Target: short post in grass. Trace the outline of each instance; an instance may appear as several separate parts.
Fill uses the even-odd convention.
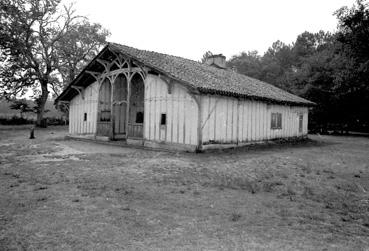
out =
[[[35,139],[34,134],[34,127],[33,125],[30,129],[30,135],[29,139]]]

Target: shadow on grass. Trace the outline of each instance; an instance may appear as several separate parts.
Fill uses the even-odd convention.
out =
[[[306,148],[325,147],[339,144],[341,143],[329,140],[321,139],[323,140],[317,140],[309,138],[303,139],[296,139],[292,140],[286,139],[278,139],[270,141],[259,143],[252,143],[249,145],[224,149],[209,149],[200,153],[205,155],[207,154],[222,153],[227,154],[246,153],[244,152],[251,153],[267,151],[273,151],[277,150],[280,151],[287,150],[291,148]]]

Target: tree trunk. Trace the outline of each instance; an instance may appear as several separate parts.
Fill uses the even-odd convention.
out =
[[[47,81],[42,81],[41,84],[41,96],[39,105],[39,109],[37,113],[37,119],[36,124],[37,126],[41,126],[42,121],[45,109],[45,105],[48,97],[49,92],[47,86]]]

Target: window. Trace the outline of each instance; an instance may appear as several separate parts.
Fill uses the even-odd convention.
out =
[[[101,113],[100,117],[100,121],[107,122],[111,121],[110,120],[111,113],[110,110],[102,110]]]
[[[161,118],[160,123],[161,126],[165,126],[166,124],[166,114],[161,114]]]
[[[271,116],[271,129],[282,129],[282,114],[280,113],[272,113]]]
[[[84,121],[87,121],[87,113],[84,113]]]
[[[303,116],[301,113],[299,116],[299,133],[302,133],[303,129]]]
[[[136,114],[136,118],[135,122],[138,123],[143,123],[144,119],[144,113],[142,112],[137,112]]]

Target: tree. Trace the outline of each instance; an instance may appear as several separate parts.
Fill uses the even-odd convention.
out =
[[[369,2],[364,0],[358,0],[351,8],[345,7],[339,9],[336,13],[339,23],[337,35],[337,40],[340,44],[339,48],[341,57],[346,63],[337,76],[336,85],[336,91],[340,94],[341,106],[342,111],[346,116],[348,121],[353,125],[366,127],[367,131],[369,128],[369,86],[368,82],[369,76]]]
[[[238,55],[233,56],[227,63],[228,67],[235,69],[239,73],[241,73],[248,76],[260,79],[261,77],[261,57],[259,56],[257,51],[249,51],[247,52],[242,52]]]
[[[204,53],[202,59],[200,61],[201,63],[205,63],[208,57],[212,56],[214,54],[210,51],[208,51]]]
[[[110,33],[99,24],[91,24],[84,19],[82,22],[71,26],[69,32],[62,37],[58,44],[59,57],[63,59],[58,66],[58,72],[60,73],[64,83],[70,83],[77,75],[87,63],[95,57],[101,48],[106,42],[106,38]],[[57,95],[61,90],[54,90]]]
[[[271,83],[283,89],[287,90],[291,88],[290,83],[290,79],[291,71],[293,70],[294,62],[293,54],[292,50],[291,45],[287,45],[279,40],[274,42],[271,47],[267,50],[261,59],[262,63],[261,76],[262,80],[267,81],[265,82]]]
[[[40,91],[39,102],[39,108],[37,114],[37,124],[39,125],[42,119],[50,88],[56,93],[64,87],[61,79],[70,80],[75,76],[82,62],[89,59],[105,41],[106,37],[109,33],[97,24],[90,24],[86,18],[76,15],[72,5],[60,7],[60,0],[1,0],[0,5],[0,80],[1,78],[0,88],[2,95],[9,99],[16,97],[18,94],[22,94],[29,88]]]
[[[25,100],[14,100],[10,106],[9,107],[14,110],[19,110],[20,114],[20,117],[23,118],[23,113],[32,112],[33,110],[28,104]]]
[[[42,108],[44,113],[44,114],[50,111],[49,109],[45,109],[45,107],[42,107],[42,100],[40,96],[36,98],[35,97],[33,104],[34,102],[34,105],[32,109],[34,113],[35,112],[37,114],[39,113]]]

